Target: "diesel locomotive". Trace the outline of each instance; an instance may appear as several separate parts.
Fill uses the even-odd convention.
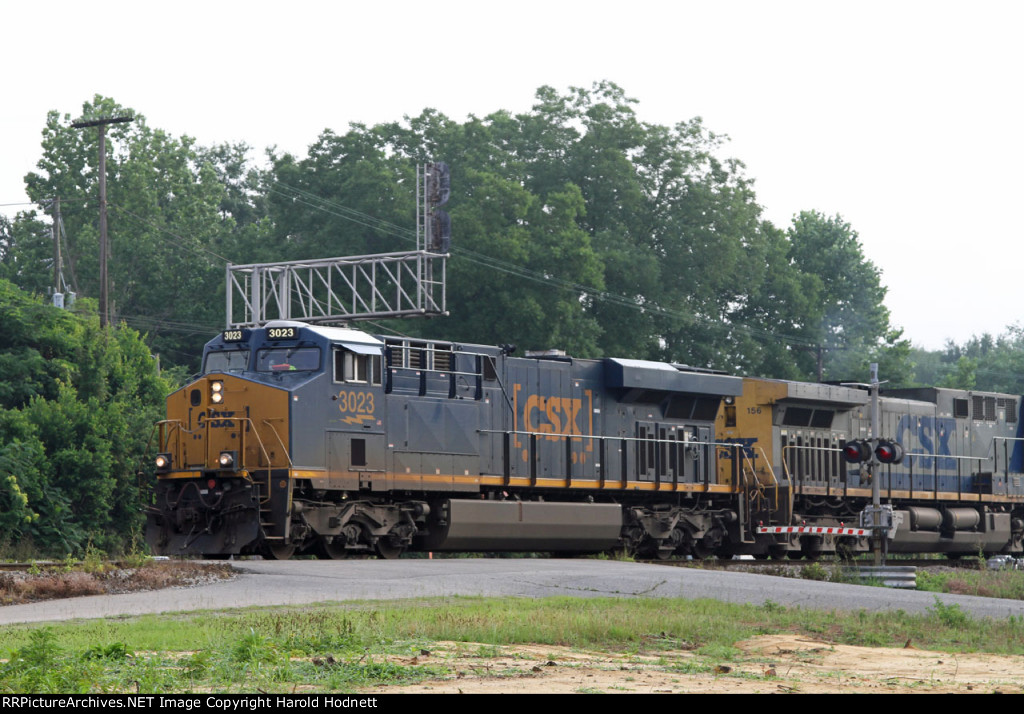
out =
[[[964,553],[1020,552],[1024,523],[1019,397],[938,389],[892,393],[882,399],[882,432],[903,446],[903,460],[868,472],[864,464],[846,463],[841,449],[852,440],[871,437],[867,391],[846,387],[744,378],[681,365],[630,359],[579,360],[556,352],[514,357],[512,348],[371,335],[352,329],[276,320],[262,327],[227,330],[205,346],[201,374],[167,399],[167,418],[159,423],[154,498],[147,515],[147,540],[155,553],[215,557],[254,553],[279,560],[303,551],[327,558],[395,557],[405,551],[542,551],[570,554],[623,548],[650,557],[729,555],[813,557],[821,553],[865,550],[869,539],[849,527],[871,498],[871,478],[877,478],[893,517],[888,539],[889,551]]]

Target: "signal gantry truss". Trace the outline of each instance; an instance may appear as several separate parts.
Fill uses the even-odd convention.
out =
[[[386,318],[446,315],[446,263],[451,240],[449,216],[439,207],[447,203],[450,193],[449,166],[442,161],[417,166],[417,214],[415,251],[339,257],[324,259],[226,266],[226,323],[228,328],[255,327],[276,319],[296,320],[315,324],[337,323]]]
[[[446,256],[425,250],[407,252],[341,257],[317,260],[226,266],[227,289],[226,296],[227,326],[232,328],[261,325],[270,320],[287,319],[319,324],[396,317],[446,315],[445,282]]]

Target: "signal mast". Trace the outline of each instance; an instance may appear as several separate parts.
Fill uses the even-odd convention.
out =
[[[843,386],[868,387],[871,398],[871,438],[851,440],[843,446],[843,456],[848,463],[862,463],[862,473],[866,471],[872,487],[872,505],[860,513],[861,527],[872,529],[872,546],[875,567],[883,564],[887,541],[887,533],[892,527],[893,515],[891,506],[882,507],[880,500],[880,478],[876,478],[877,467],[881,465],[896,465],[902,461],[904,454],[903,446],[894,440],[880,438],[879,388],[882,383],[878,379],[878,363],[870,363],[871,384],[847,383]]]

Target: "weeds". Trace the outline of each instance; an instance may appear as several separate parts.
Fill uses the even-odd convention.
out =
[[[812,562],[801,569],[800,578],[818,581],[826,581],[831,579],[829,571],[818,562]]]
[[[928,570],[920,570],[917,575],[917,589],[926,591],[1024,600],[1024,571],[1006,570],[974,570],[958,568],[948,572],[936,572]]]
[[[969,615],[960,608],[959,604],[955,604],[946,605],[937,597],[935,597],[935,605],[928,610],[934,613],[943,625],[952,628],[961,628],[967,625],[970,619]]]
[[[46,570],[37,565],[23,573],[0,573],[0,605],[14,604],[80,596],[157,589],[178,585],[187,585],[211,579],[220,579],[231,577],[233,570],[226,564],[213,565],[188,562],[149,561],[139,568],[115,569],[106,564],[99,567],[78,570],[70,568],[66,560],[64,563]]]

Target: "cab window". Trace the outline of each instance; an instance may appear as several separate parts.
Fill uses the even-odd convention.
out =
[[[204,374],[215,372],[241,372],[247,369],[250,354],[250,350],[232,350],[228,351],[211,352],[207,355],[203,371]]]
[[[320,367],[320,348],[279,348],[258,350],[256,371],[280,373],[303,371],[317,371]]]

